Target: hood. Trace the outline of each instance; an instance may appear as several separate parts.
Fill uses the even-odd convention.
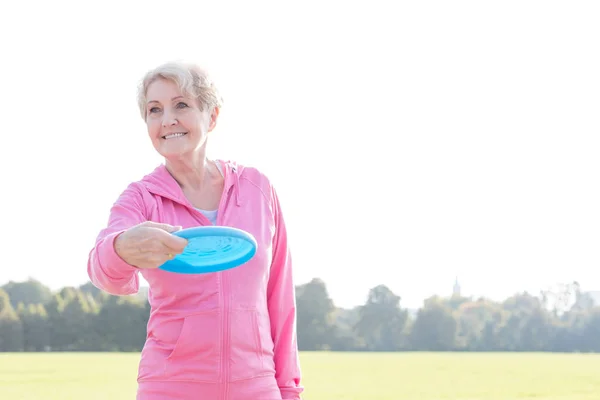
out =
[[[142,178],[140,182],[150,193],[164,197],[188,207],[193,208],[191,204],[187,199],[178,183],[169,172],[164,164],[161,164],[152,172]],[[235,204],[239,207],[241,203],[239,184],[239,180],[245,168],[232,161],[214,160],[221,166],[224,173],[224,195],[229,196],[233,195],[235,199]]]

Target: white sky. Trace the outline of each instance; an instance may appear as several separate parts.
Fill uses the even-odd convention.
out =
[[[86,282],[86,257],[113,201],[130,181],[139,179],[161,162],[154,153],[136,108],[135,88],[144,71],[171,59],[194,60],[212,68],[227,101],[209,148],[212,155],[259,167],[273,179],[280,193],[293,246],[297,284],[318,276],[325,280],[336,304],[347,307],[364,302],[369,288],[384,282],[403,298],[402,305],[417,308],[429,294],[449,294],[457,274],[465,294],[502,298],[520,290],[535,291],[560,281],[579,280],[584,289],[600,289],[600,135],[600,2],[539,1],[371,2],[200,2],[133,1],[107,2],[5,2],[0,7],[2,154],[1,163],[3,230],[0,284],[33,276],[53,288]]]

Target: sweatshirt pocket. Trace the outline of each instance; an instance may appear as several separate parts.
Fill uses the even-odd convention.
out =
[[[220,339],[219,313],[216,309],[188,316],[184,318],[180,333],[173,349],[166,361],[166,370],[167,376],[181,380],[214,382],[218,380],[220,368],[220,350],[221,346]]]
[[[257,377],[274,373],[274,368],[271,370],[265,367],[270,364],[265,361],[265,355],[271,353],[271,349],[265,348],[267,341],[260,337],[271,332],[265,332],[260,328],[265,324],[260,324],[260,313],[252,309],[234,309],[231,313],[231,341],[229,365],[230,368],[231,380],[235,381]]]

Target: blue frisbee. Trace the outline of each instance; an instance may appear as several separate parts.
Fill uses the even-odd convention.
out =
[[[187,239],[188,244],[182,253],[177,255],[163,264],[158,268],[166,271],[185,274],[201,274],[221,271],[237,267],[249,261],[256,254],[257,243],[254,237],[249,233],[237,228],[222,226],[202,226],[180,230],[172,234]]]

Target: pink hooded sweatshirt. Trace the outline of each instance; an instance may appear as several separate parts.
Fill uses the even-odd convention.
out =
[[[89,255],[88,274],[94,285],[112,295],[126,295],[138,293],[140,273],[150,285],[148,297],[151,308],[145,345],[142,351],[138,372],[138,400],[193,399],[206,400],[257,400],[300,399],[302,388],[296,337],[296,309],[292,267],[285,226],[276,192],[268,179],[256,169],[219,161],[225,176],[224,192],[218,209],[217,225],[236,227],[249,232],[257,239],[258,247],[255,256],[242,266],[223,272],[193,275],[172,273],[157,269],[139,269],[128,264],[116,254],[113,244],[116,237],[128,228],[145,221],[165,223],[186,228],[211,224],[207,218],[190,204],[177,183],[163,164],[139,181],[129,185],[112,207],[107,227],[101,231]]]

